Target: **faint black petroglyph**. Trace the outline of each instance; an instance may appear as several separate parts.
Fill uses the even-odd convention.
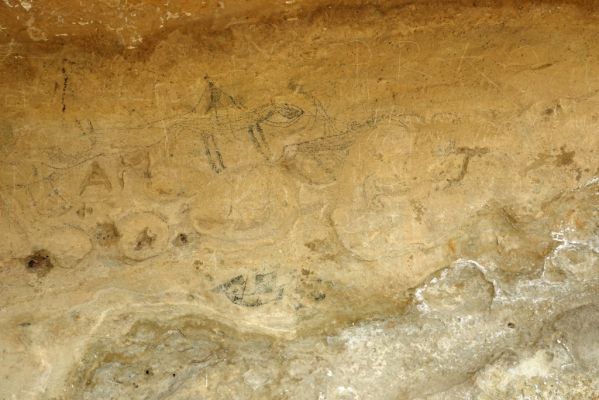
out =
[[[91,165],[90,169],[81,184],[80,195],[82,195],[88,187],[93,186],[100,186],[104,187],[107,191],[111,191],[112,185],[105,171],[101,167],[97,161],[93,161]]]
[[[248,133],[251,141],[257,151],[265,157],[269,161],[273,156],[272,152],[267,141],[263,127],[265,125],[286,128],[292,126],[305,113],[302,109],[294,105],[285,103],[281,104],[270,104],[256,111],[257,117],[255,122],[248,127]]]
[[[103,223],[98,223],[95,230],[94,237],[96,241],[100,246],[105,247],[109,247],[119,241],[120,235],[114,223],[110,222]]]
[[[9,153],[15,144],[16,140],[16,135],[14,131],[13,126],[9,121],[4,120],[0,120],[0,154],[4,155],[5,154]]]
[[[338,151],[348,148],[354,136],[339,131],[323,105],[319,100],[302,89],[294,88],[295,99],[303,105],[288,101],[274,102],[249,110],[233,96],[222,89],[206,76],[207,86],[197,103],[189,112],[175,117],[153,122],[166,124],[166,129],[174,134],[191,133],[202,139],[203,152],[212,171],[219,174],[227,168],[227,157],[222,145],[232,141],[240,141],[245,135],[255,151],[266,161],[272,163],[282,162],[288,165],[292,164],[296,155],[302,158],[310,158],[316,169],[324,170],[323,174],[331,174],[332,166],[338,164]],[[302,172],[299,176],[308,175],[312,172]]]
[[[56,174],[51,174],[45,179],[40,180],[37,185],[23,185],[26,197],[29,199],[31,207],[39,214],[43,216],[51,216],[55,217],[63,215],[72,209],[73,205],[72,200],[66,191],[62,188],[58,186],[60,175]]]
[[[148,151],[135,151],[130,153],[120,155],[120,162],[117,171],[117,176],[120,188],[124,189],[126,179],[132,176],[136,176],[142,179],[151,179],[151,172],[150,168],[151,164],[149,153]]]
[[[323,183],[333,181],[335,168],[344,160],[346,149],[353,143],[355,126],[342,132],[336,128],[334,119],[330,117],[323,104],[314,96],[299,86],[290,85],[291,94],[282,101],[274,101],[253,109],[246,108],[239,99],[228,93],[209,78],[205,76],[205,88],[196,102],[188,111],[167,117],[147,121],[139,125],[109,126],[94,123],[86,118],[74,120],[76,128],[82,135],[95,135],[99,137],[106,133],[141,131],[152,129],[162,129],[166,133],[163,137],[149,144],[136,147],[132,150],[106,151],[101,150],[70,162],[66,166],[43,165],[52,169],[52,173],[41,176],[34,175],[30,181],[0,187],[6,189],[24,188],[29,191],[35,186],[35,194],[41,190],[41,185],[48,186],[55,199],[59,193],[63,203],[68,203],[66,194],[56,187],[58,182],[89,162],[93,162],[89,171],[79,186],[79,195],[88,194],[91,188],[111,192],[115,185],[123,189],[125,185],[126,175],[130,173],[146,179],[151,179],[150,157],[151,149],[161,147],[180,139],[193,147],[201,146],[191,154],[201,155],[215,174],[221,174],[227,167],[227,159],[231,164],[238,160],[237,152],[244,147],[243,141],[248,141],[249,149],[255,151],[259,157],[268,163],[282,165],[299,178],[310,183]],[[116,159],[119,166],[114,177],[96,160],[101,157]],[[31,194],[34,202],[47,201],[45,193],[38,195]],[[66,205],[55,206],[57,212],[66,212],[71,207]]]
[[[93,124],[91,120],[87,119],[86,118],[86,122],[82,122],[81,120],[75,118],[75,122],[78,127],[83,135],[87,135],[95,133]]]
[[[335,286],[334,282],[328,280],[324,280],[314,275],[314,272],[306,268],[302,268],[300,278],[300,284],[297,289],[298,293],[303,297],[316,302],[320,302],[326,299],[327,295]]]
[[[221,293],[225,295],[232,303],[247,307],[255,307],[279,300],[283,297],[284,288],[276,285],[277,276],[274,271],[269,273],[263,273],[254,275],[253,280],[243,275],[239,275],[213,289],[214,292]]]
[[[296,143],[285,146],[284,153],[284,165],[302,179],[310,183],[317,184],[323,184],[333,182],[336,178],[336,170],[341,166],[347,155],[348,150],[354,142],[356,135],[351,132],[329,136],[321,137],[314,139]]]
[[[118,232],[118,246],[124,256],[131,260],[139,261],[154,257],[165,252],[168,246],[169,234],[169,228],[167,222],[158,214],[151,212],[133,212],[122,218],[115,226],[115,231]]]
[[[61,96],[61,111],[64,113],[66,110],[66,105],[65,101],[67,92],[69,79],[65,66],[64,65],[63,66],[61,70],[63,79],[63,82]],[[64,61],[67,61],[63,59],[63,65]]]
[[[210,167],[215,173],[220,174],[226,167],[218,141],[218,136],[222,136],[222,129],[234,130],[235,128],[233,123],[235,119],[228,116],[228,109],[239,110],[244,110],[240,103],[232,96],[224,91],[213,82],[206,77],[207,87],[196,105],[192,108],[191,112],[180,116],[168,129],[176,132],[185,131],[189,131],[201,137],[204,148],[204,153]]]
[[[476,157],[480,157],[490,152],[487,147],[479,148],[480,147],[473,148],[463,147],[459,147],[456,151],[456,153],[464,156],[458,176],[454,178],[449,178],[448,181],[451,184],[457,183],[463,180],[468,171],[468,167],[471,159],[476,156]]]
[[[202,138],[204,145],[205,154],[207,158],[209,164],[212,170],[217,173],[220,173],[226,168],[219,148],[213,134],[202,132]]]

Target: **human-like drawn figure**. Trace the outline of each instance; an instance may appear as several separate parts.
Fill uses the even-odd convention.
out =
[[[212,81],[206,77],[207,87],[197,103],[190,112],[182,116],[178,117],[176,121],[169,126],[169,129],[176,132],[187,131],[192,132],[202,139],[204,150],[204,154],[211,169],[218,174],[222,172],[226,167],[222,152],[219,145],[218,138],[218,133],[228,129],[235,130],[234,121],[238,119],[243,115],[244,109],[235,98],[222,90]],[[230,115],[232,110],[234,115]]]

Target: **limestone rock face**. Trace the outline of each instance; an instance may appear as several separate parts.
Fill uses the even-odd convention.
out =
[[[599,16],[595,2],[490,2],[228,1],[121,1],[75,2],[4,0],[0,9],[0,399],[307,399],[330,400],[353,399],[599,399]]]

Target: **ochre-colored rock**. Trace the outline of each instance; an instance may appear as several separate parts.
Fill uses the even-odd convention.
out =
[[[0,399],[374,399],[599,399],[599,15],[594,1],[252,1],[74,1],[2,0],[0,10]]]

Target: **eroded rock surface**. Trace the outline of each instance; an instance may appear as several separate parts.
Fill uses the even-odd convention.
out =
[[[0,399],[429,399],[599,399],[599,159],[599,20],[595,5],[582,2],[487,3],[386,2],[382,5],[353,2],[181,2],[176,6],[154,2],[101,1],[93,5],[73,4],[68,9],[51,2],[5,0],[0,7],[0,234]]]

